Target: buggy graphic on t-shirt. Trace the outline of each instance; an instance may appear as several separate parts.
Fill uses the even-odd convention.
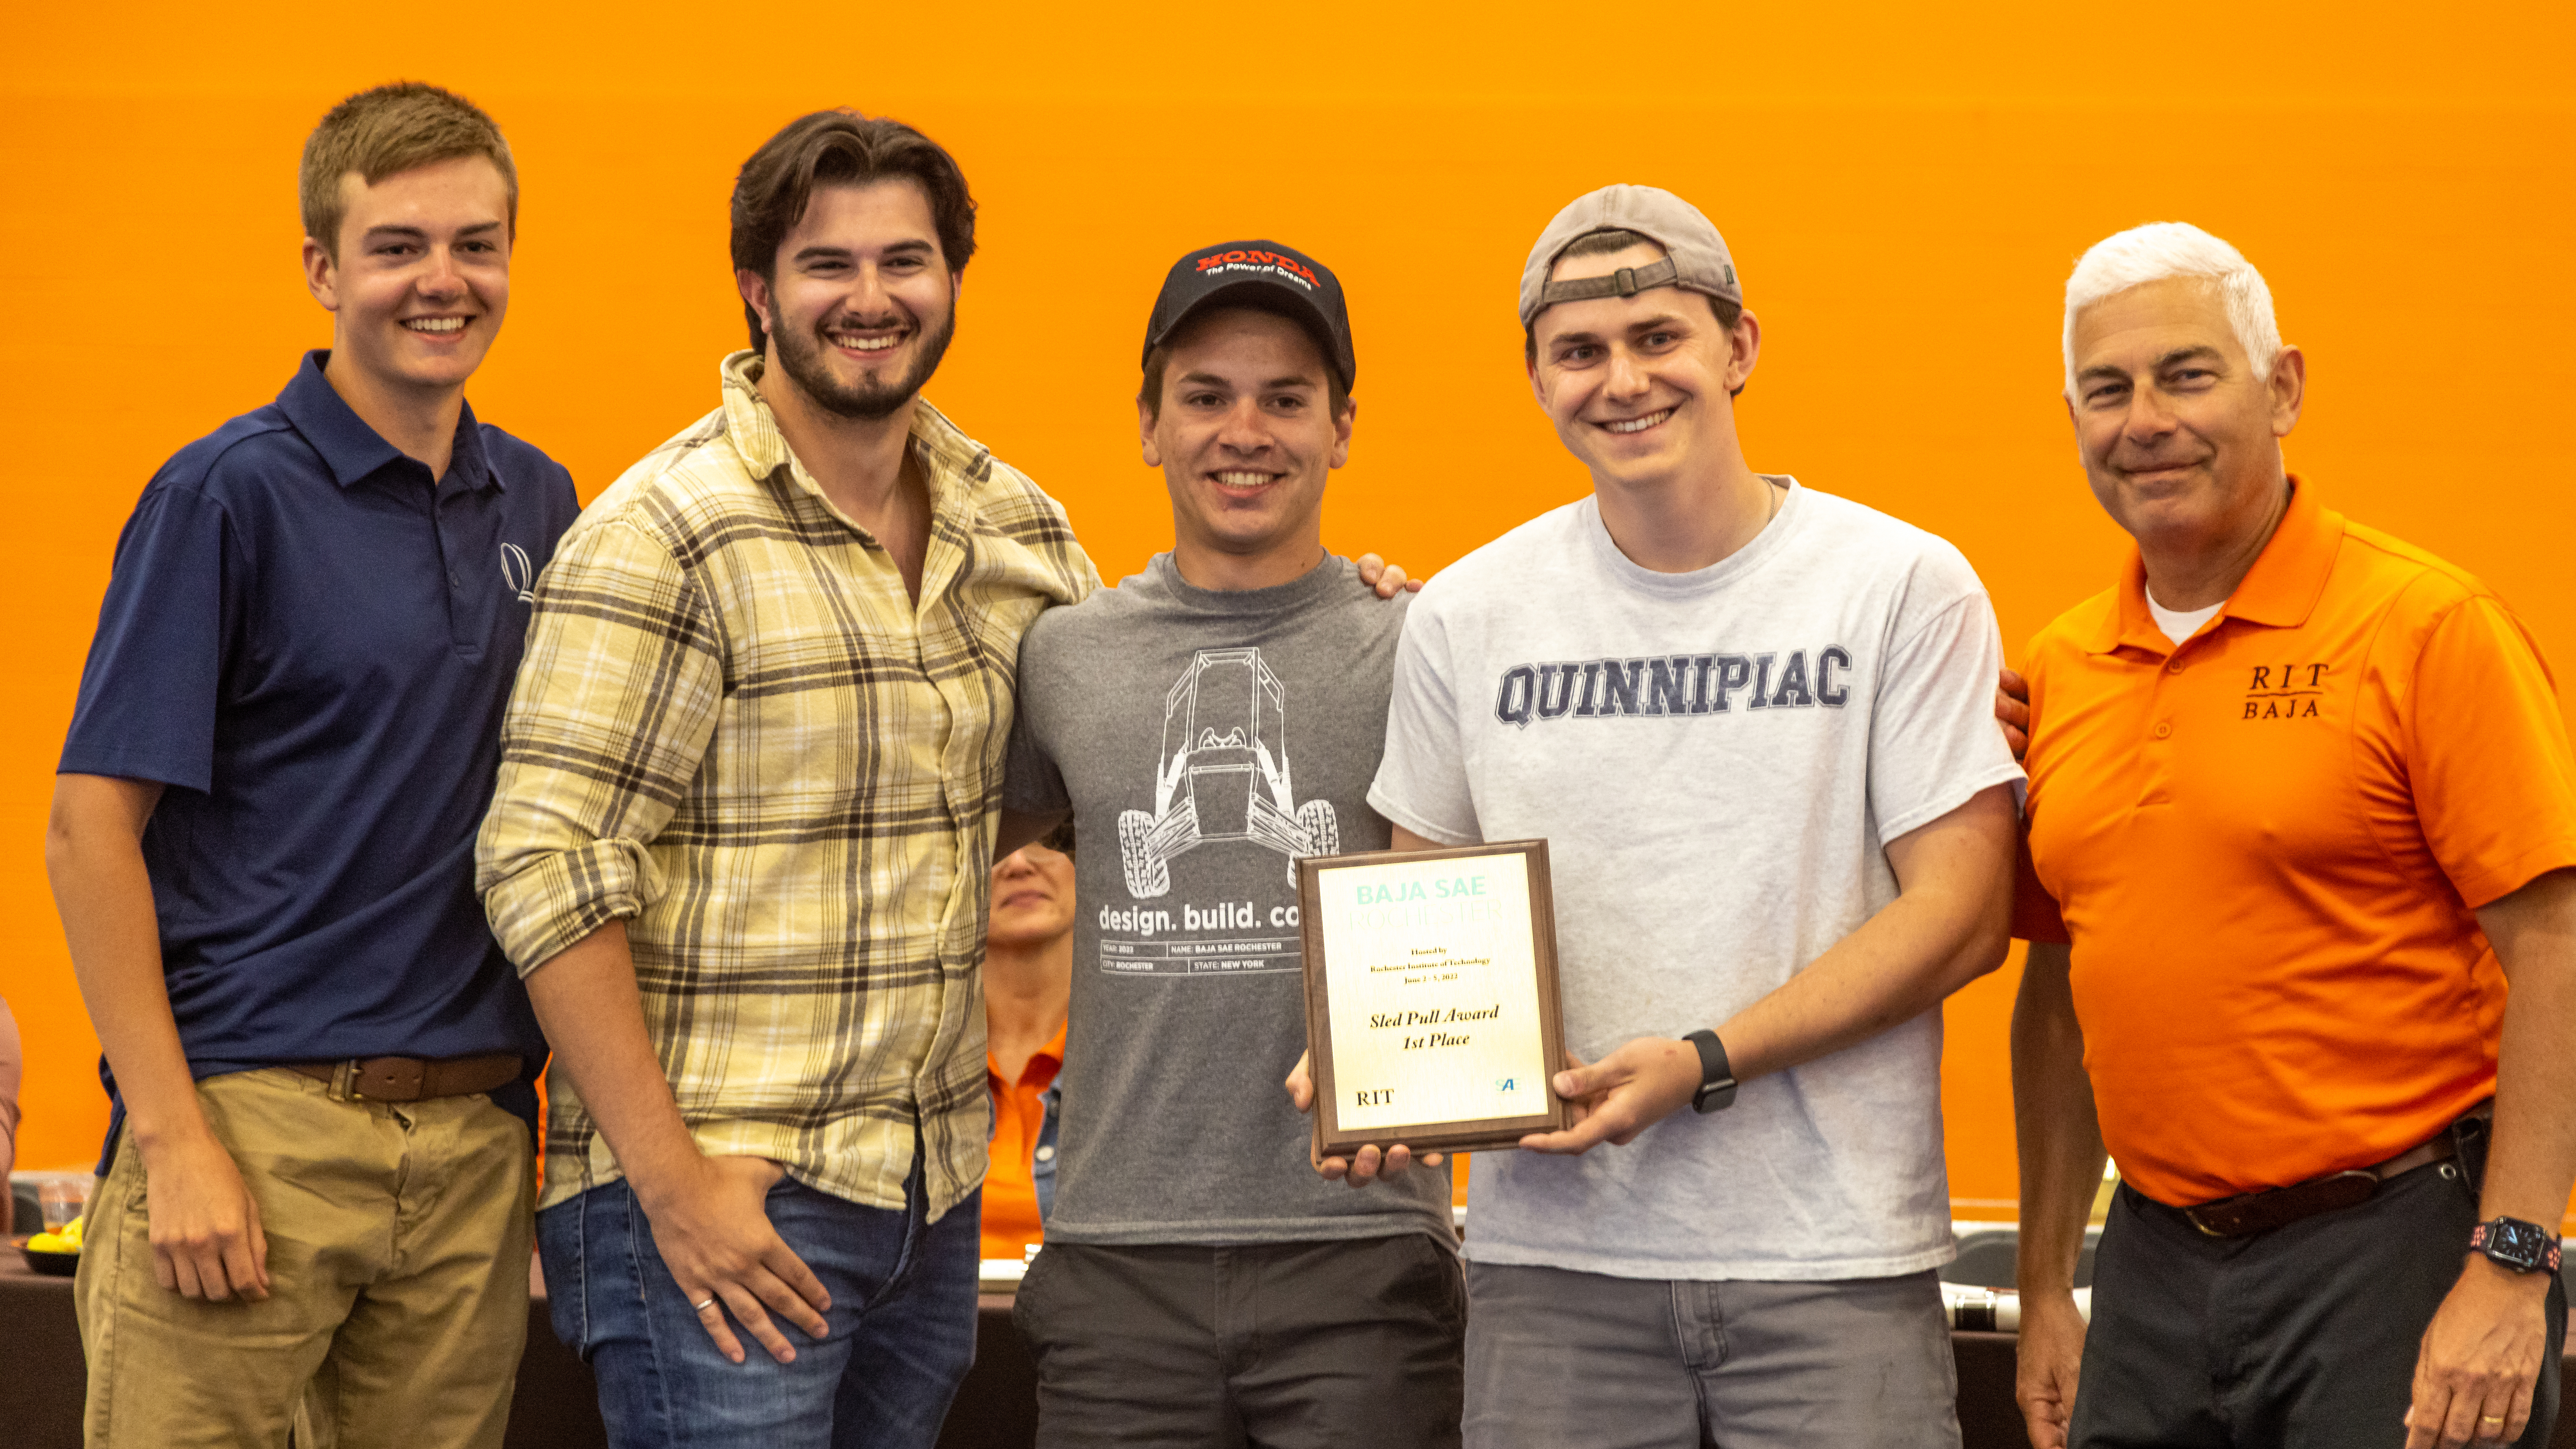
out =
[[[1284,687],[1254,647],[1199,650],[1167,695],[1152,811],[1125,809],[1119,816],[1119,845],[1126,886],[1134,899],[1156,899],[1170,891],[1169,860],[1206,842],[1253,840],[1288,856],[1291,883],[1297,857],[1339,853],[1339,823],[1329,799],[1295,803],[1285,742]]]

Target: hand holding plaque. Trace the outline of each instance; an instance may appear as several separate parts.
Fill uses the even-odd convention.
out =
[[[1406,1145],[1417,1153],[1511,1147],[1527,1134],[1564,1130],[1569,1110],[1549,1087],[1553,1070],[1563,1059],[1563,1035],[1546,842],[1520,841],[1437,851],[1312,857],[1298,861],[1305,985],[1318,1157],[1350,1156],[1364,1146]]]

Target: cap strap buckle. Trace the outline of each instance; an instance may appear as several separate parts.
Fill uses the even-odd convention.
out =
[[[1608,275],[1550,282],[1543,289],[1540,300],[1541,307],[1561,302],[1612,296],[1628,297],[1642,291],[1675,284],[1679,269],[1674,259],[1668,256],[1643,268],[1623,267]]]

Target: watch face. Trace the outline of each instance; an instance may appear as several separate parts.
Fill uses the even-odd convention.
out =
[[[2510,1218],[2498,1218],[2479,1225],[2476,1246],[2493,1261],[2519,1272],[2527,1273],[2555,1265],[2554,1243],[2550,1234],[2537,1225]]]
[[[2546,1233],[2534,1225],[2511,1219],[2499,1219],[2488,1224],[2490,1255],[2528,1270],[2540,1266],[2548,1245]]]

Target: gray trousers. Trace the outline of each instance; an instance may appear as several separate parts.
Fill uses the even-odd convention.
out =
[[[1465,1449],[1690,1449],[1707,1444],[1726,1449],[1957,1449],[1956,1369],[1935,1273],[1827,1282],[1688,1281],[1627,1279],[1553,1268],[1469,1263]]]
[[[1018,1295],[1014,1319],[1038,1361],[1040,1449],[1093,1449],[1107,1445],[1186,1449],[1338,1449],[1362,1444],[1397,1449],[1454,1449],[1458,1442],[1463,1287],[1453,1249],[1421,1232],[1379,1238],[1224,1247],[1045,1245],[1032,1265]]]

